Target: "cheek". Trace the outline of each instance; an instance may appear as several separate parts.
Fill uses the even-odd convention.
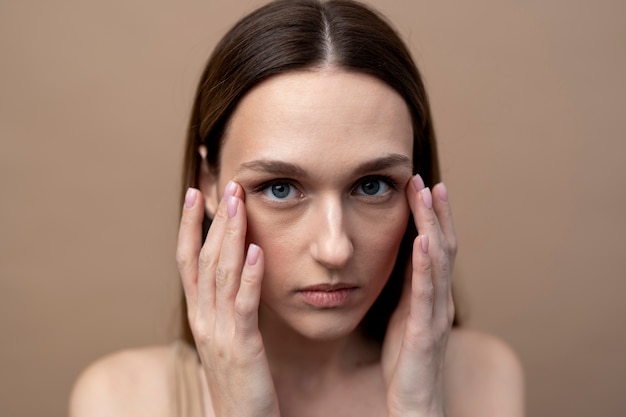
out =
[[[372,269],[384,274],[385,278],[391,273],[399,248],[401,242],[406,230],[410,213],[410,210],[408,205],[400,205],[392,209],[384,211],[373,218],[369,218],[359,222],[361,226],[356,229],[359,230],[359,247],[361,248],[362,262],[369,264]],[[365,227],[364,224],[369,224],[369,227]]]
[[[303,254],[301,249],[303,244],[301,225],[296,221],[295,216],[269,210],[251,202],[247,207],[247,233],[246,237],[247,243],[254,243],[262,248],[265,260],[265,278],[279,276],[289,276],[286,269],[301,262]]]

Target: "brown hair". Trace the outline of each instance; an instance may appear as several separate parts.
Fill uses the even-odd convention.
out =
[[[421,175],[426,185],[431,187],[440,180],[434,130],[428,100],[421,77],[404,43],[383,17],[357,1],[333,0],[323,3],[318,0],[278,0],[265,5],[243,18],[227,33],[214,50],[200,79],[188,128],[183,178],[183,196],[188,187],[198,187],[198,173],[202,161],[198,149],[200,145],[206,146],[208,167],[217,173],[219,169],[219,155],[224,130],[237,105],[249,90],[270,77],[288,72],[326,67],[332,67],[371,75],[385,82],[403,97],[411,113],[414,138],[413,154],[414,172]],[[398,254],[395,267],[384,289],[361,323],[363,331],[375,340],[382,341],[391,314],[397,306],[401,291],[405,265],[410,259],[413,241],[418,233],[411,217]],[[187,320],[187,315],[183,314],[183,337],[193,345],[193,339]],[[211,221],[206,215],[202,231],[205,238]],[[183,307],[186,314],[186,306],[183,296]]]

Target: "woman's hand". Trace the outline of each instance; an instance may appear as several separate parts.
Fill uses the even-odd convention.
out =
[[[278,402],[261,335],[258,328],[258,311],[264,266],[263,251],[251,243],[245,255],[246,215],[242,187],[231,181],[227,186],[203,246],[201,228],[204,212],[204,200],[199,190],[190,188],[186,195],[179,233],[177,253],[177,262],[183,285],[187,304],[189,322],[208,383],[213,408],[216,416],[279,416]]]
[[[448,336],[454,316],[454,306],[451,293],[451,273],[456,251],[456,240],[446,188],[442,183],[435,186],[432,195],[418,175],[407,184],[407,195],[419,234],[414,242],[413,253],[400,302],[390,321],[383,345],[382,363],[385,380],[388,389],[387,400],[389,416],[444,416],[443,365]]]

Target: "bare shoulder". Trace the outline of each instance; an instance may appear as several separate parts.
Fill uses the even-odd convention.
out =
[[[450,399],[450,415],[455,417],[488,416],[502,416],[515,417],[524,415],[524,375],[521,363],[517,355],[506,343],[494,336],[484,333],[467,329],[454,329],[450,335],[446,357],[446,390]]]
[[[170,389],[168,384],[172,351],[172,346],[159,346],[120,351],[101,358],[84,370],[75,383],[70,400],[70,417],[96,417],[105,416],[110,417],[131,415],[136,416],[154,416],[167,415],[170,407]]]

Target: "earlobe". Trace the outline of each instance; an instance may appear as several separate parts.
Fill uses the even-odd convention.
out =
[[[207,148],[203,145],[199,147],[198,151],[201,157],[201,165],[198,174],[198,184],[204,198],[206,214],[211,218],[213,218],[218,209],[219,201],[218,177],[209,167],[206,159],[207,153]]]

